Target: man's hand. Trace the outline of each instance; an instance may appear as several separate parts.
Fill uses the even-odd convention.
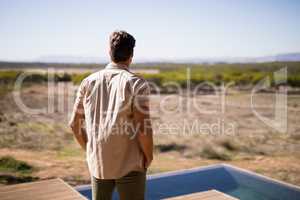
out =
[[[138,136],[138,140],[142,151],[144,155],[144,167],[147,169],[150,165],[153,159],[153,140],[152,133],[145,134],[143,133],[139,133]]]
[[[151,165],[153,158],[153,156],[149,157],[147,157],[145,156],[144,164],[144,168],[146,169],[149,168],[150,164]]]

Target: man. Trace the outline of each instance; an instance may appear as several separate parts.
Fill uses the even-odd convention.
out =
[[[120,200],[144,200],[146,172],[153,158],[153,144],[152,131],[149,113],[149,102],[148,97],[150,90],[146,81],[140,77],[129,71],[129,66],[132,62],[135,40],[133,36],[124,31],[116,31],[111,34],[110,39],[110,51],[111,63],[107,65],[104,69],[92,74],[83,80],[78,90],[73,113],[70,121],[70,125],[78,142],[86,152],[87,161],[92,181],[92,192],[94,200],[111,200],[113,191],[115,186],[119,194]],[[85,128],[82,126],[85,120]]]

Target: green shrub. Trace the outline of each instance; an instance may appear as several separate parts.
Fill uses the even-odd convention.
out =
[[[44,82],[48,80],[48,78],[47,74],[44,74],[34,73],[32,74],[31,74],[24,79],[24,82],[28,82],[37,83]]]
[[[155,84],[156,85],[160,87],[162,86],[163,81],[163,77],[162,73],[158,74],[141,74],[142,77],[148,81]]]
[[[28,173],[32,172],[33,168],[32,166],[23,161],[16,160],[16,159],[10,156],[5,156],[0,158],[0,170],[3,171],[17,172],[22,173]]]
[[[21,71],[0,71],[0,82],[1,84],[5,84],[14,83],[17,79],[23,72]],[[35,73],[26,73],[26,76],[23,82],[34,83],[46,82],[48,79],[49,78],[47,73],[39,73],[33,72]],[[56,74],[52,74],[52,76],[53,80],[57,82],[60,81],[71,81],[72,78],[70,74],[66,73],[54,73]]]
[[[72,76],[70,74],[66,73],[61,73],[63,74],[59,73],[61,74],[55,74],[55,80],[61,82],[67,82],[72,80]]]
[[[0,71],[0,83],[7,83],[14,82],[21,73],[20,71]]]
[[[86,72],[88,73],[77,74],[73,74],[71,77],[71,79],[73,83],[78,85],[79,84],[83,81],[82,80],[91,74],[90,72]]]
[[[161,144],[155,145],[155,150],[157,150],[157,151],[162,153],[166,152],[175,151],[181,152],[187,149],[187,147],[188,146],[174,143],[169,143],[171,144]]]
[[[227,161],[232,160],[232,155],[228,152],[223,149],[216,147],[214,147],[210,145],[205,145],[202,150],[201,152],[201,156],[205,158],[212,159]]]
[[[220,141],[220,145],[224,148],[229,151],[239,151],[243,149],[242,145],[236,141],[231,138],[227,139],[224,139]]]
[[[288,76],[288,84],[291,86],[296,87],[300,87],[300,74],[296,74]]]

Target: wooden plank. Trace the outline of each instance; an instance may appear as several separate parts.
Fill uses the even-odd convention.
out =
[[[85,200],[86,198],[82,196],[82,195],[69,185],[60,179],[52,179],[50,180],[40,181],[29,183],[25,183],[7,186],[0,187],[0,200],[14,200],[18,199],[27,200],[48,200],[52,199],[59,200],[72,200],[70,199],[79,200]]]
[[[238,200],[238,199],[228,195],[216,190],[209,190],[207,191],[194,193],[186,195],[179,196],[170,198],[163,199],[166,200]]]

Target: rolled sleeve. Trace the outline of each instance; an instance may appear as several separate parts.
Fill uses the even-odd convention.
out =
[[[144,113],[148,113],[149,111],[149,101],[150,89],[149,85],[147,81],[143,79],[139,79],[134,85],[133,89],[134,95],[133,108],[138,111]]]
[[[75,100],[74,104],[73,109],[69,123],[70,126],[72,126],[74,122],[76,114],[77,115],[82,116],[83,118],[84,114],[84,109],[83,102],[85,94],[86,88],[86,80],[83,80],[79,87],[77,91]]]

